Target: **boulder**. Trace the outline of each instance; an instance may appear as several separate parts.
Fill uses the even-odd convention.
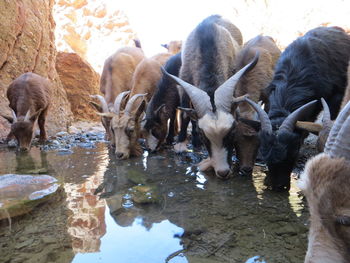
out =
[[[55,183],[58,181],[55,178],[48,175],[28,175],[8,174],[0,175],[0,220],[5,218],[12,217],[28,213],[35,207],[39,204],[43,202],[58,189],[59,185]]]
[[[81,58],[78,54],[74,53],[58,52],[56,63],[56,69],[64,87],[67,93],[67,96],[70,103],[72,112],[75,120],[89,120],[98,121],[100,118],[89,104],[90,99],[88,95],[96,94],[100,94],[99,87],[99,76],[90,65],[88,62]]]
[[[42,1],[0,0],[0,78],[0,111],[1,113],[10,115],[6,93],[8,85],[17,77],[26,72],[34,72],[42,76],[49,78],[52,83],[52,102],[47,121],[47,130],[50,135],[60,130],[67,128],[72,119],[72,115],[66,94],[55,68],[56,52],[54,34],[55,23],[52,16],[52,9],[54,4],[54,0]],[[9,132],[9,125],[1,121],[0,124],[0,137]]]

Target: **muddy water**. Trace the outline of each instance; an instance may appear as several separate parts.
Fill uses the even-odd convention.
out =
[[[263,186],[264,172],[262,167],[255,167],[253,178],[235,177],[226,181],[222,181],[212,176],[200,173],[193,164],[199,160],[199,156],[190,153],[185,156],[178,156],[170,151],[150,155],[146,152],[143,157],[122,161],[117,161],[104,143],[97,143],[95,148],[73,148],[71,154],[54,151],[41,151],[35,147],[29,154],[21,154],[5,149],[0,149],[0,174],[11,173],[44,173],[56,177],[61,184],[60,191],[48,202],[36,208],[26,216],[0,221],[0,262],[103,262],[138,263],[178,262],[205,263],[234,262],[265,262],[269,263],[282,262],[303,262],[307,244],[307,224],[308,212],[293,179],[292,188],[289,193],[276,193],[268,190]],[[140,198],[136,189],[142,189]]]

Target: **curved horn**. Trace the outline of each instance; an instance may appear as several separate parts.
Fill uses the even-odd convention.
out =
[[[11,109],[11,111],[13,118],[13,123],[17,122],[17,117],[15,112],[13,112],[15,111]]]
[[[249,98],[245,98],[245,101],[251,105],[257,113],[259,117],[261,125],[261,130],[269,134],[273,133],[272,132],[272,127],[271,122],[267,114],[261,107],[261,106],[256,103],[250,99]]]
[[[345,106],[341,112],[339,114],[330,132],[327,140],[326,143],[324,151],[326,153],[330,153],[332,148],[335,143],[338,136],[338,134],[344,122],[350,113],[350,100]]]
[[[104,97],[100,95],[90,95],[91,98],[95,98],[99,100],[100,101],[103,112],[104,113],[110,112],[109,111],[108,106],[106,101]]]
[[[297,109],[288,116],[283,122],[280,127],[278,132],[287,131],[292,132],[294,129],[296,123],[302,116],[306,111],[310,110],[310,108],[316,105],[317,101],[318,100],[314,100],[310,102]]]
[[[335,138],[336,140],[328,154],[332,157],[343,157],[348,160],[350,160],[350,141],[348,135],[349,137],[350,129],[350,117],[349,115],[345,116],[347,117],[342,126],[337,137]]]
[[[144,94],[136,94],[131,97],[127,103],[126,107],[125,108],[125,114],[129,115],[131,112],[133,104],[136,100],[136,99],[140,97],[145,96],[148,94],[146,93]]]
[[[227,112],[231,112],[232,99],[233,99],[235,88],[242,76],[254,68],[258,61],[260,53],[256,52],[255,56],[252,61],[237,72],[227,80],[219,87],[216,90],[214,94],[214,100],[217,107],[217,109],[221,109],[223,111]]]
[[[120,111],[121,103],[123,99],[126,95],[130,93],[130,91],[126,91],[119,93],[115,100],[114,105],[114,112],[119,115]]]
[[[210,100],[210,98],[206,92],[188,83],[177,77],[170,74],[162,67],[161,68],[163,73],[174,80],[181,86],[182,86],[188,95],[189,96],[194,108],[196,111],[199,118],[203,117],[206,113],[211,112],[213,111],[212,106]]]
[[[321,102],[323,107],[324,113],[323,111],[323,116],[322,120],[323,126],[326,126],[331,127],[332,123],[331,121],[331,117],[330,110],[327,103],[324,99],[325,98],[321,98]]]

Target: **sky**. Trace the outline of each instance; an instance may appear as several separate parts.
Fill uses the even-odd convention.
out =
[[[325,23],[326,24],[350,27],[349,19],[350,15],[350,0],[344,0],[226,0],[203,1],[193,0],[179,0],[175,1],[159,0],[105,0],[108,7],[115,9],[119,8],[125,12],[129,19],[131,25],[138,35],[141,40],[142,45],[146,55],[152,55],[159,52],[165,52],[159,45],[174,40],[185,40],[189,33],[206,17],[213,14],[219,14],[231,20],[242,31],[244,42],[260,33],[267,34],[278,40],[276,42],[282,46],[286,46],[298,36],[315,27]]]
[[[108,0],[106,2],[107,6],[114,9],[119,8],[125,12],[129,19],[131,25],[141,39],[141,43],[147,55],[152,55],[156,53],[166,51],[159,45],[174,40],[184,40],[191,31],[199,23],[206,17],[213,14],[220,14],[224,16],[234,13],[231,7],[233,1],[222,0],[210,1],[203,1],[179,0],[175,1],[157,0],[139,1],[141,0]]]

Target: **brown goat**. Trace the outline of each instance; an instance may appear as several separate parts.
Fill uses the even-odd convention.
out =
[[[144,58],[139,64],[136,68],[132,78],[131,84],[131,88],[130,97],[131,97],[137,94],[143,94],[147,93],[146,97],[147,103],[151,99],[158,83],[162,76],[161,68],[172,55],[169,53],[160,53],[148,58]]]
[[[118,159],[126,159],[130,156],[138,156],[143,153],[140,144],[139,146],[138,139],[140,138],[141,134],[140,128],[141,116],[145,108],[146,104],[151,98],[162,75],[161,71],[161,67],[172,54],[162,53],[149,58],[143,59],[136,68],[132,80],[132,87],[129,96],[130,99],[127,103],[124,111],[121,110],[125,104],[127,97],[124,97],[125,94],[118,98],[118,103],[116,98],[114,112],[119,114],[112,114],[111,125],[111,129],[114,138],[112,139],[115,143],[115,152]],[[141,96],[139,95],[142,94],[142,100],[136,98]]]
[[[166,44],[164,44],[160,45],[167,49],[170,54],[174,55],[181,51],[182,45],[182,41],[170,41],[170,42]]]
[[[316,147],[319,152],[323,152],[324,148],[326,142],[331,129],[333,125],[334,121],[331,120],[331,113],[326,101],[323,99],[321,99],[323,107],[324,112],[323,113],[322,124],[310,122],[306,122],[298,121],[296,125],[299,128],[304,129],[317,135],[318,135],[318,139],[316,145]],[[347,79],[348,81],[344,96],[341,105],[341,109],[343,109],[347,103],[348,102],[350,101],[350,62],[349,60],[349,65],[347,71]]]
[[[145,94],[137,94],[131,97],[127,103],[124,110],[122,111],[121,107],[125,102],[126,95],[129,93],[129,90],[118,95],[115,101],[114,108],[112,112],[106,113],[100,113],[100,115],[104,117],[109,119],[110,123],[110,128],[115,146],[115,154],[118,159],[126,159],[132,156],[140,156],[142,153],[142,148],[138,142],[138,138],[140,137],[140,120],[143,112],[145,108],[146,103],[144,98]]]
[[[237,56],[236,70],[239,70],[249,63],[254,57],[257,52],[260,53],[259,61],[255,67],[249,72],[244,75],[238,83],[235,90],[234,96],[239,97],[248,94],[250,99],[256,102],[260,100],[266,103],[267,99],[264,93],[264,90],[271,81],[273,77],[274,67],[281,53],[279,49],[272,38],[268,36],[262,36],[260,35],[247,42]],[[250,175],[252,171],[260,143],[258,134],[259,126],[255,124],[255,110],[246,102],[240,103],[237,112],[239,116],[235,131],[234,142],[236,153],[239,163],[239,172],[244,175]],[[240,118],[247,120],[248,124],[240,120]]]
[[[310,212],[310,225],[308,250],[305,259],[305,263],[344,263],[349,262],[350,254],[350,186],[349,182],[350,170],[350,143],[349,139],[350,129],[350,101],[338,116],[331,130],[325,146],[324,152],[314,157],[307,162],[304,171],[299,180],[298,184],[307,198]]]
[[[13,81],[9,86],[7,90],[7,95],[12,114],[12,117],[6,116],[2,116],[11,123],[11,130],[6,140],[10,139],[14,136],[17,140],[19,149],[25,151],[29,150],[33,136],[35,122],[37,119],[40,130],[40,135],[39,140],[42,144],[47,138],[45,127],[45,123],[46,117],[50,103],[50,84],[49,80],[34,73],[24,73]]]
[[[100,91],[104,96],[97,95],[91,96],[97,98],[101,104],[91,103],[100,113],[107,113],[113,110],[114,104],[116,98],[121,92],[131,90],[131,83],[133,74],[138,64],[143,60],[144,56],[142,49],[135,47],[124,47],[119,49],[116,53],[109,57],[105,62],[100,81]],[[112,136],[110,129],[109,118],[102,117],[101,122],[105,128],[106,132],[106,138],[111,140]]]

